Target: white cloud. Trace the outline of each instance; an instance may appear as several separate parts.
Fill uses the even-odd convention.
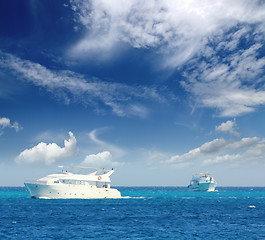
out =
[[[1,118],[0,119],[0,130],[1,128],[3,129],[8,127],[9,128],[13,128],[17,131],[21,130],[22,129],[17,122],[14,122],[12,125],[10,119],[8,118],[3,117]]]
[[[228,163],[233,164],[238,161],[241,157],[241,155],[240,154],[236,154],[232,155],[226,154],[227,155],[220,156],[216,156],[214,159],[210,160],[208,159],[203,161],[202,165],[210,165],[215,164]]]
[[[64,147],[62,148],[55,143],[49,143],[49,144],[42,142],[32,148],[24,150],[24,151],[20,153],[18,157],[15,160],[16,163],[29,164],[41,164],[50,165],[57,162],[73,156],[77,151],[76,143],[77,143],[76,139],[73,134],[72,132],[69,132],[70,139],[68,140],[64,140]]]
[[[127,45],[134,48],[151,49],[152,54],[156,51],[160,63],[160,67],[171,68],[186,72],[182,85],[190,94],[196,106],[206,107],[218,110],[218,115],[226,117],[233,117],[253,112],[261,105],[265,105],[264,76],[265,59],[263,51],[265,27],[265,6],[261,1],[235,0],[219,0],[215,1],[209,0],[198,1],[194,0],[187,1],[177,0],[151,0],[147,1],[135,0],[126,1],[122,0],[92,0],[88,2],[80,0],[71,0],[69,4],[75,13],[75,19],[77,26],[81,25],[86,33],[82,39],[76,43],[72,50],[79,59],[85,55],[94,58],[109,55],[111,60],[117,56],[117,51]],[[0,65],[7,66],[18,75],[64,98],[66,103],[72,101],[73,97],[93,106],[99,110],[100,103],[108,107],[118,116],[128,116],[147,117],[149,112],[145,106],[135,103],[132,99],[142,100],[147,99],[158,101],[162,99],[154,88],[139,88],[121,84],[103,82],[94,78],[86,79],[82,76],[69,71],[52,71],[38,64],[22,60],[6,54],[2,54]]]
[[[119,116],[136,117],[144,118],[148,116],[149,110],[141,104],[136,104],[135,101],[149,100],[159,102],[165,101],[164,97],[160,96],[154,87],[140,86],[130,86],[125,84],[104,82],[94,77],[87,79],[82,75],[69,71],[58,71],[50,70],[39,64],[26,60],[21,59],[10,54],[4,53],[0,51],[1,62],[0,63],[0,67],[10,69],[16,76],[19,80],[25,80],[32,83],[36,86],[44,88],[61,98],[68,104],[72,101],[78,101],[92,106],[100,111],[107,107],[111,108],[113,113]]]
[[[120,162],[116,162],[112,160],[112,156],[110,152],[106,151],[96,154],[87,155],[85,159],[81,164],[82,165],[90,166],[94,167],[107,168],[111,168],[123,165],[125,163]]]
[[[231,142],[223,139],[214,139],[213,141],[204,143],[201,147],[190,150],[188,153],[184,153],[183,155],[178,155],[172,156],[169,160],[163,161],[161,162],[164,163],[169,164],[173,164],[185,162],[190,161],[197,158],[204,154],[213,154],[218,152],[225,147]]]
[[[181,155],[176,155],[167,160],[161,161],[162,164],[170,164],[178,166],[179,165],[187,166],[193,163],[205,165],[218,164],[222,163],[237,164],[240,162],[248,162],[248,159],[252,159],[252,162],[256,162],[261,160],[262,156],[265,152],[265,146],[264,141],[256,137],[250,138],[243,138],[239,141],[235,141],[222,139],[216,139],[210,142],[207,142],[203,144],[198,148],[193,149],[188,152]]]
[[[202,162],[202,166],[203,165],[224,164],[223,163],[232,165],[237,166],[241,165],[260,164],[264,165],[265,164],[264,159],[265,149],[265,145],[264,141],[259,139],[260,138],[253,137],[255,138],[243,138],[240,142],[236,142],[230,145],[229,147],[236,149],[245,148],[243,147],[251,146],[244,151],[239,153],[220,155],[222,156],[216,156],[211,159],[207,159]],[[256,146],[252,144],[257,143]]]
[[[246,156],[252,159],[254,158],[254,160],[258,158],[263,161],[264,164],[265,148],[265,141],[263,141],[265,140],[261,141],[257,144],[253,146],[250,147],[245,153]]]
[[[259,1],[237,0],[232,2],[228,0],[213,1],[209,0],[198,1],[194,0],[187,1],[177,0],[160,1],[152,0],[147,1],[133,0],[129,1],[119,0],[114,1],[100,0],[93,0],[88,3],[81,0],[72,0],[71,4],[76,16],[76,21],[87,29],[87,35],[73,47],[74,52],[78,55],[91,50],[98,49],[96,56],[104,56],[105,52],[111,51],[119,43],[125,43],[135,48],[153,49],[157,52],[162,66],[175,68],[184,67],[183,71],[187,72],[186,79],[182,83],[186,90],[191,93],[194,105],[216,109],[221,117],[232,117],[255,111],[259,106],[265,104],[264,81],[264,75],[265,59],[262,51],[264,44],[265,24],[264,20],[265,12],[265,5]],[[192,68],[187,71],[185,64],[189,64]],[[112,57],[117,56],[116,51],[112,51]],[[207,59],[202,64],[202,59]]]
[[[196,59],[198,62],[191,62],[189,70],[186,69],[185,79],[182,83],[182,85],[187,91],[191,93],[197,105],[212,108],[218,108],[220,116],[227,117],[237,116],[255,111],[259,106],[265,104],[265,92],[263,87],[261,87],[265,81],[264,77],[265,58],[260,58],[260,50],[263,44],[255,43],[246,48],[239,51],[228,52],[225,50],[220,50],[219,53],[216,49],[212,49],[216,56],[212,56],[206,60]],[[225,57],[221,58],[218,56],[225,53]]]
[[[236,135],[234,136],[239,136],[239,134],[235,129],[236,125],[235,118],[234,121],[232,120],[229,121],[229,120],[225,122],[218,126],[216,126],[215,131],[220,132],[226,132],[224,133],[229,132],[231,134]]]
[[[253,144],[258,142],[259,140],[260,142],[260,138],[256,137],[251,137],[247,138],[242,138],[240,141],[234,142],[230,144],[229,145],[230,148],[235,149],[239,149],[250,146],[250,145],[254,145]]]
[[[102,149],[106,149],[113,153],[115,157],[119,158],[125,155],[125,151],[122,149],[112,144],[110,144],[106,142],[99,139],[98,140],[97,134],[100,132],[106,130],[103,128],[101,129],[95,129],[89,133],[89,136],[91,140],[95,143]]]
[[[84,26],[87,30],[88,34],[73,48],[80,53],[96,49],[103,50],[110,49],[120,42],[125,42],[136,48],[157,48],[159,52],[167,55],[167,64],[171,64],[175,66],[184,62],[199,52],[201,49],[213,35],[220,34],[225,30],[235,27],[240,23],[251,24],[256,23],[262,25],[265,11],[258,1],[243,1],[237,0],[232,3],[228,0],[217,1],[205,0],[200,2],[193,0],[184,2],[180,0],[157,1],[153,0],[147,1],[133,0],[129,1],[119,0],[109,2],[105,0],[93,0],[88,3],[81,0],[72,0],[71,4],[76,16],[76,21]],[[238,31],[236,38],[238,40],[245,31]],[[231,41],[230,49],[236,44]]]
[[[228,141],[224,139],[214,139],[213,141],[205,143],[200,147],[200,152],[203,153],[207,153],[207,154],[211,153],[215,153],[219,151],[228,145],[230,141]]]

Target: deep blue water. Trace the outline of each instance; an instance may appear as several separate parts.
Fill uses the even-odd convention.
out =
[[[230,188],[218,188],[216,192],[187,192],[186,188],[176,187],[118,187],[123,196],[128,196],[132,198],[116,199],[86,200],[55,200],[31,199],[25,188],[7,187],[0,187],[0,239],[265,239],[265,188],[240,188],[236,187]]]

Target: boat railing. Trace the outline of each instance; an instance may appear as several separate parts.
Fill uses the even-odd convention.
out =
[[[26,179],[25,183],[36,184],[47,185],[47,182],[43,181],[27,181]]]

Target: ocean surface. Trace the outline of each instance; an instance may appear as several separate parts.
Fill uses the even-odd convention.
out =
[[[125,198],[119,199],[84,200],[57,200],[31,199],[25,188],[21,187],[0,187],[0,239],[129,239],[247,239],[265,239],[265,188],[249,187],[220,187],[214,192],[187,192],[185,187],[117,187]]]

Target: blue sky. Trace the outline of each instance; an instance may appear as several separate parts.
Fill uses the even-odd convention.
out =
[[[209,0],[195,1],[159,1],[117,0],[113,1],[43,0],[38,1],[22,0],[0,2],[0,185],[23,185],[25,180],[34,180],[56,171],[58,165],[78,165],[111,168],[117,169],[112,178],[114,185],[131,185],[184,186],[188,184],[192,174],[196,172],[209,171],[213,173],[219,185],[228,186],[264,186],[265,146],[265,77],[265,5],[263,1],[213,1]]]

